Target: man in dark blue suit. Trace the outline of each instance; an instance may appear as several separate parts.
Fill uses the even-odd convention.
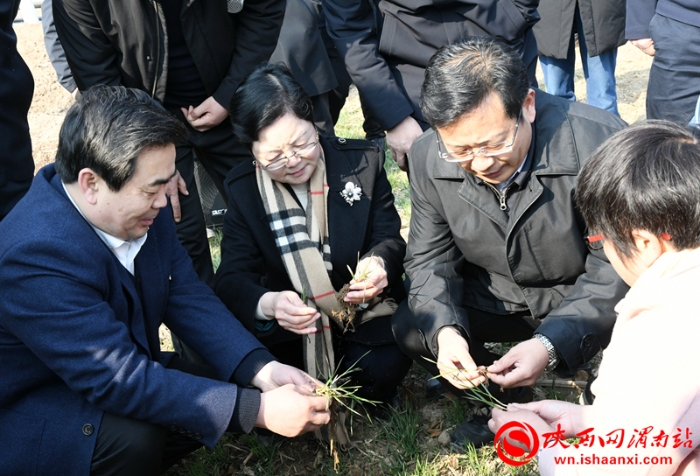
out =
[[[87,91],[68,112],[60,134],[56,163],[41,169],[27,194],[0,225],[0,288],[4,294],[0,302],[0,405],[0,474],[94,474],[155,475],[200,445],[213,446],[226,431],[249,432],[255,425],[291,437],[329,422],[325,398],[312,396],[316,382],[303,372],[281,364],[235,319],[209,288],[197,278],[188,255],[178,241],[171,213],[158,211],[168,206],[164,187],[175,173],[175,145],[185,137],[185,127],[142,91],[104,85]],[[211,366],[188,363],[160,350],[158,331],[161,323],[183,336]]]

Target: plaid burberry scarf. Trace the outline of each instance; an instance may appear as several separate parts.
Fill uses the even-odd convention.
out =
[[[306,304],[317,309],[322,317],[314,323],[319,332],[308,335],[308,339],[303,339],[306,371],[313,377],[323,381],[331,376],[335,368],[335,360],[330,323],[334,311],[340,310],[329,275],[331,269],[326,203],[329,189],[327,184],[324,159],[322,155],[309,182],[307,207],[305,212],[285,185],[275,181],[260,167],[256,165],[256,178],[268,221],[287,272],[296,292],[301,296],[306,298]]]

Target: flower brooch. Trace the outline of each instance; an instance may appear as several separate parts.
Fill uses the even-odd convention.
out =
[[[360,187],[355,185],[353,182],[347,182],[344,190],[340,192],[341,195],[347,203],[351,206],[354,204],[354,201],[359,201],[362,194],[362,191]]]

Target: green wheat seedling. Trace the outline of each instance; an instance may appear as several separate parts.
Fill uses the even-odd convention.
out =
[[[354,364],[342,373],[339,373],[339,366],[335,369],[332,376],[328,378],[323,385],[314,389],[317,396],[325,396],[327,400],[326,408],[330,408],[332,402],[336,402],[358,416],[362,416],[354,407],[356,403],[361,403],[375,405],[381,402],[364,398],[357,395],[361,387],[357,385],[350,385],[350,377],[352,373],[359,370]]]
[[[364,398],[357,395],[361,387],[357,385],[350,385],[351,373],[361,370],[355,365],[371,351],[368,351],[346,370],[340,374],[340,361],[331,376],[327,379],[323,385],[315,389],[316,396],[324,396],[327,400],[326,408],[329,409],[333,402],[336,402],[357,416],[363,416],[353,407],[359,403],[375,405],[381,402]],[[365,415],[368,419],[370,415]]]
[[[472,386],[464,396],[468,399],[477,402],[479,402],[492,408],[497,408],[504,411],[507,411],[507,406],[495,397],[493,395],[488,389],[488,373],[485,367],[480,367],[478,370],[480,374],[486,378],[485,382],[476,386]],[[464,371],[455,367],[449,370],[449,374],[456,374]],[[423,358],[437,366],[437,362],[425,357]],[[431,377],[434,379],[441,377],[441,375]]]
[[[354,281],[358,283],[366,280],[370,273],[370,267],[369,263],[361,270],[359,269],[360,259],[359,251],[358,254],[357,264],[355,272],[351,269],[349,265],[346,265],[348,270]],[[363,290],[363,304],[365,301],[365,290]],[[373,253],[370,257],[371,258],[373,257]]]

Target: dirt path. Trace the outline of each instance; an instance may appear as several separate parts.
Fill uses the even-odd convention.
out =
[[[35,161],[37,169],[53,161],[60,127],[64,115],[72,102],[72,98],[57,82],[55,73],[48,59],[44,45],[41,24],[14,24],[18,39],[18,49],[33,73],[35,84],[34,98],[29,114],[29,120]],[[618,83],[618,105],[621,117],[629,123],[645,118],[645,109],[646,87],[651,58],[645,55],[633,46],[627,44],[619,49],[616,75]],[[579,62],[577,71],[576,88],[579,100],[585,100],[585,83]],[[541,71],[538,76],[543,84]]]

